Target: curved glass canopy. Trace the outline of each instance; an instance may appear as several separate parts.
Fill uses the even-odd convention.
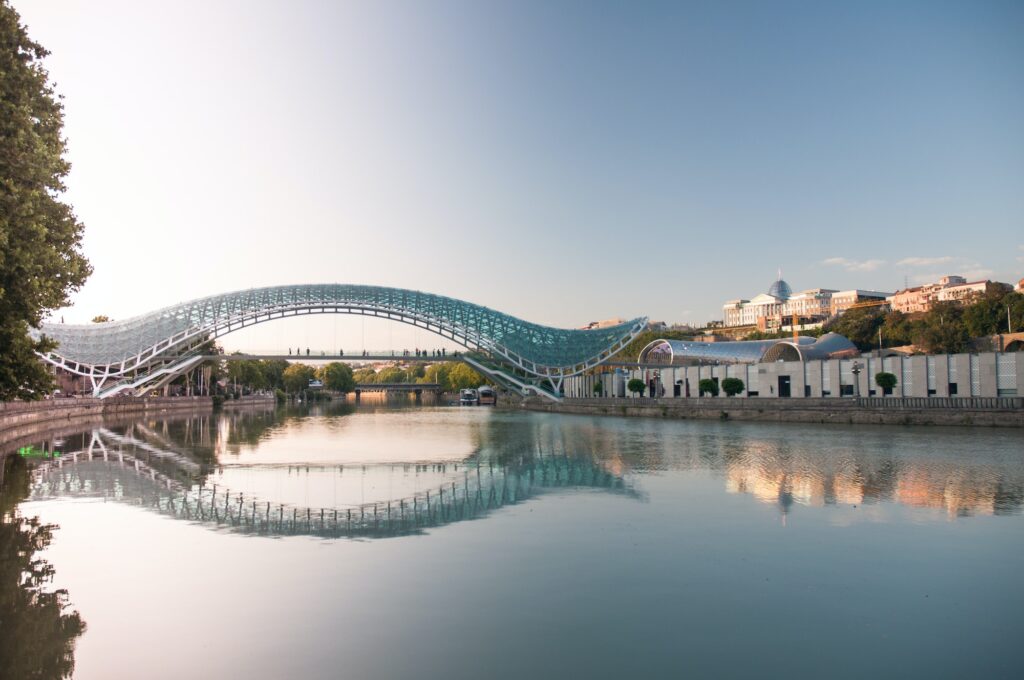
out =
[[[396,288],[340,284],[316,284],[258,288],[217,295],[183,303],[121,321],[86,325],[44,324],[33,333],[57,340],[58,348],[43,358],[79,375],[117,377],[169,361],[198,343],[258,323],[299,314],[338,313],[367,315],[408,323],[436,333],[470,349],[477,350],[529,376],[561,379],[596,365],[626,345],[645,327],[645,317],[611,327],[593,330],[559,329],[531,323],[483,306],[440,295]]]
[[[756,363],[783,360],[801,360],[824,359],[857,354],[857,349],[845,336],[829,333],[817,338],[799,336],[796,340],[767,340],[711,342],[698,342],[664,339],[655,340],[644,347],[639,356],[638,363],[646,365],[654,364],[671,365],[689,365],[700,361],[728,363]]]

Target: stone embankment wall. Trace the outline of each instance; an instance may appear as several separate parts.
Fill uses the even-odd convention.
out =
[[[20,445],[34,442],[39,435],[58,436],[79,432],[93,425],[129,422],[139,414],[184,413],[193,412],[208,413],[213,410],[213,399],[207,396],[162,396],[160,397],[97,399],[91,398],[52,399],[44,401],[22,401],[0,402],[0,457],[14,450]],[[249,408],[272,409],[276,402],[273,396],[251,395],[225,402],[224,407],[231,410]]]
[[[502,395],[498,407],[571,414],[653,417],[671,419],[695,419],[817,423],[926,425],[1024,427],[1024,399],[945,399],[945,406],[939,406],[936,399],[810,399],[737,399],[733,398],[669,399],[634,398],[609,399],[567,398],[558,404],[538,397],[524,399]]]
[[[39,423],[55,424],[79,420],[97,420],[105,416],[117,416],[140,413],[159,413],[169,411],[208,410],[213,408],[213,400],[207,396],[156,396],[140,398],[121,398],[99,399],[88,397],[80,398],[48,399],[44,401],[0,401],[0,439],[5,438],[5,433]]]

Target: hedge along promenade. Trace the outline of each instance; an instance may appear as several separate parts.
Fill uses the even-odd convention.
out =
[[[503,394],[497,405],[503,408],[585,415],[599,415],[672,419],[695,419],[776,422],[905,425],[1024,427],[1024,397],[960,398],[813,398],[771,399],[714,397],[704,398],[592,398],[565,398],[559,403],[533,397],[524,399]]]

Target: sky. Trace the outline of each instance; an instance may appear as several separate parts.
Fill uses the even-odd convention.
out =
[[[85,226],[84,251],[96,270],[72,304],[52,317],[83,323],[99,313],[120,319],[192,298],[263,285],[333,282],[407,287],[466,299],[539,323],[568,328],[615,316],[695,323],[720,318],[723,301],[765,292],[780,270],[795,291],[815,287],[891,290],[951,274],[1016,282],[1024,268],[1024,2],[917,2],[317,2],[77,0],[12,0],[31,36],[52,52],[45,62],[65,106],[70,173],[67,196]],[[228,348],[434,346],[421,331],[386,322],[326,317],[266,324],[223,338]]]

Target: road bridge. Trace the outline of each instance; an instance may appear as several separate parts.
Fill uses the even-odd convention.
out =
[[[206,361],[203,349],[209,341],[253,325],[284,318],[316,314],[351,314],[392,320],[429,331],[468,350],[461,359],[504,387],[560,400],[563,380],[601,364],[632,341],[645,327],[647,318],[639,318],[608,328],[585,330],[559,329],[528,322],[476,304],[444,296],[397,288],[342,284],[313,284],[257,288],[218,295],[186,302],[121,321],[81,325],[46,323],[31,331],[34,337],[46,336],[58,342],[56,349],[39,356],[56,367],[90,379],[94,394],[102,398],[122,393],[145,394]]]
[[[442,387],[439,383],[365,383],[356,385],[353,391],[358,398],[360,394],[365,392],[374,393],[411,393],[416,395],[420,395],[424,392],[431,392],[439,394],[444,391]]]

